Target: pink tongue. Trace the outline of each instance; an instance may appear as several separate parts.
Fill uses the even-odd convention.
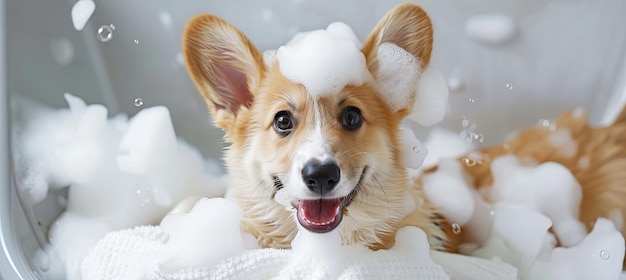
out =
[[[312,232],[321,233],[329,232],[336,228],[341,222],[343,216],[341,199],[319,199],[317,200],[299,200],[294,202],[293,205],[297,211],[296,215],[299,223],[306,229]]]

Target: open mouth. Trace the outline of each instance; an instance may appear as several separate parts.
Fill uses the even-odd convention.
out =
[[[344,212],[344,208],[349,205],[356,194],[358,188],[365,173],[365,167],[359,181],[351,192],[346,196],[341,198],[325,199],[315,199],[311,200],[299,199],[292,201],[292,205],[296,210],[296,217],[301,226],[312,232],[319,233],[326,233],[332,231],[341,223]]]
[[[297,200],[292,203],[297,213],[296,215],[299,223],[306,229],[312,232],[321,233],[329,232],[336,228],[341,222],[343,215],[343,209],[351,200],[351,195],[343,198],[331,199],[301,200]]]

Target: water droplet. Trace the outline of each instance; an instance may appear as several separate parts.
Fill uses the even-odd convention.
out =
[[[461,226],[457,223],[452,223],[452,229],[453,233],[457,235],[461,233]]]
[[[136,190],[137,195],[141,195],[142,191],[138,189],[137,192]]]
[[[470,101],[468,102],[475,103],[475,99],[471,98],[467,99]]]
[[[113,30],[114,32],[115,26],[113,25],[104,25],[100,27],[97,32],[97,37],[99,41],[103,42],[107,42],[111,40],[113,35]]]
[[[483,143],[484,139],[484,137],[482,133],[473,133],[473,136],[474,140],[480,143]]]
[[[419,153],[421,151],[420,147],[416,146],[414,146],[412,150],[414,151],[412,152]]]
[[[489,214],[492,216],[495,216],[495,211],[493,210],[491,210]]]
[[[463,159],[463,163],[464,162],[466,166],[471,167],[475,166],[477,162],[474,159],[468,158],[467,157]]]
[[[601,259],[606,260],[607,260],[610,258],[610,254],[609,251],[605,250],[602,250],[600,253],[600,255]]]
[[[142,98],[136,98],[134,101],[134,105],[137,107],[139,107],[143,105],[144,103]]]
[[[135,39],[133,42],[136,44],[139,44],[139,40]]]
[[[438,108],[439,106],[439,104],[438,103],[434,103],[434,108]]]
[[[465,128],[469,127],[470,123],[469,120],[465,119],[463,119],[461,123],[463,125],[461,126]]]
[[[506,85],[505,85],[508,90],[512,90],[513,89],[513,85],[510,83],[506,83]]]

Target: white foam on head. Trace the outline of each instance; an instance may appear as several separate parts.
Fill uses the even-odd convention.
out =
[[[351,85],[358,86],[364,84],[372,78],[367,68],[364,55],[359,49],[360,45],[356,45],[354,32],[346,25],[340,22],[331,24],[326,30],[316,30],[293,39],[286,45],[281,47],[277,50],[276,57],[282,74],[292,82],[302,84],[315,99],[326,95],[339,93],[345,86]]]
[[[378,46],[377,55],[378,65],[378,69],[376,74],[377,88],[393,111],[396,111],[407,106],[412,101],[415,96],[421,71],[420,63],[413,55],[402,48],[392,43],[385,42]],[[445,104],[441,104],[443,108]]]
[[[78,31],[80,31],[83,29],[87,22],[94,12],[96,7],[95,2],[91,0],[79,0],[73,5],[71,12],[71,16],[74,28]]]

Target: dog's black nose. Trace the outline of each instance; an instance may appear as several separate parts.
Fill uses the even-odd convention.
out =
[[[316,160],[311,160],[305,164],[302,170],[302,178],[307,187],[312,191],[319,194],[323,195],[331,191],[338,183],[340,179],[341,172],[339,166],[335,163],[328,163],[322,164]]]

